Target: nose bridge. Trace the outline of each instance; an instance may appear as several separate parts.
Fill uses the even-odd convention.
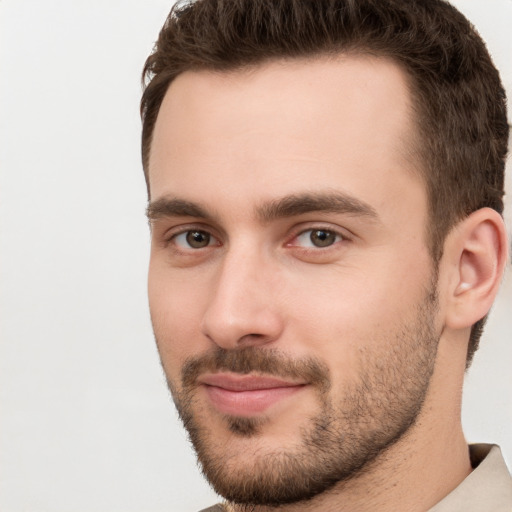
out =
[[[243,345],[269,343],[278,337],[282,327],[278,311],[272,295],[272,266],[261,249],[249,243],[241,243],[237,246],[228,249],[219,268],[204,316],[202,328],[205,335],[218,345],[227,349]]]

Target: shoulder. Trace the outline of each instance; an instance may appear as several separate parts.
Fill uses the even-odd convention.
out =
[[[204,509],[198,512],[226,512],[226,509],[220,504],[218,504],[211,507]]]

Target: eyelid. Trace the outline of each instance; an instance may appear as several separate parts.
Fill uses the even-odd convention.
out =
[[[217,230],[208,225],[204,224],[200,222],[189,222],[191,223],[180,224],[172,227],[168,229],[162,234],[161,239],[164,246],[168,246],[176,237],[182,234],[192,231],[199,231],[207,233],[214,239],[218,241],[220,246],[221,242],[221,236],[219,235]],[[192,250],[198,250],[190,248]]]
[[[305,233],[317,230],[321,231],[325,231],[333,233],[338,236],[342,239],[329,246],[323,248],[319,247],[314,249],[317,250],[321,249],[326,250],[340,242],[345,241],[350,241],[353,239],[354,235],[346,229],[336,226],[330,225],[326,223],[319,222],[315,223],[314,222],[306,224],[307,225],[302,224],[294,228],[294,229],[288,238],[288,240],[284,245],[288,247],[301,247],[292,243],[292,242]],[[304,247],[305,250],[310,248]]]
[[[195,230],[188,230],[184,232],[179,233],[173,236],[172,241],[183,250],[190,250],[197,251],[201,249],[205,249],[212,246],[219,246],[218,240],[214,236],[204,230]],[[207,241],[206,245],[198,247],[194,247],[188,240],[188,235],[191,233],[200,233],[206,237],[205,241]],[[186,238],[183,240],[182,238]]]

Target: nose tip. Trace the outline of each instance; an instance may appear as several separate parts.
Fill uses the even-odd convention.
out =
[[[218,279],[204,314],[201,328],[204,335],[220,347],[227,349],[241,348],[247,346],[268,344],[278,339],[283,329],[282,318],[271,287],[268,285],[270,276],[266,276],[260,271],[261,265],[250,265],[247,261],[241,265],[238,258],[238,264],[232,265],[226,263]]]
[[[248,315],[247,317],[237,316],[236,318],[226,319],[228,315],[225,309],[221,315],[215,315],[215,319],[208,315],[205,318],[202,328],[204,335],[217,345],[225,349],[232,349],[250,346],[267,344],[273,342],[279,337],[280,329],[277,323],[271,318],[272,314],[267,314],[268,318],[263,318],[263,315]]]

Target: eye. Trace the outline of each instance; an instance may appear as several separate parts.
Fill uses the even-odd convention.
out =
[[[182,248],[187,249],[199,249],[214,245],[218,243],[216,239],[209,233],[205,231],[199,230],[191,230],[176,234],[173,238],[174,243]]]
[[[296,238],[296,245],[299,245],[303,247],[310,247],[321,248],[328,247],[344,239],[340,234],[334,231],[325,229],[309,229],[299,234]]]

